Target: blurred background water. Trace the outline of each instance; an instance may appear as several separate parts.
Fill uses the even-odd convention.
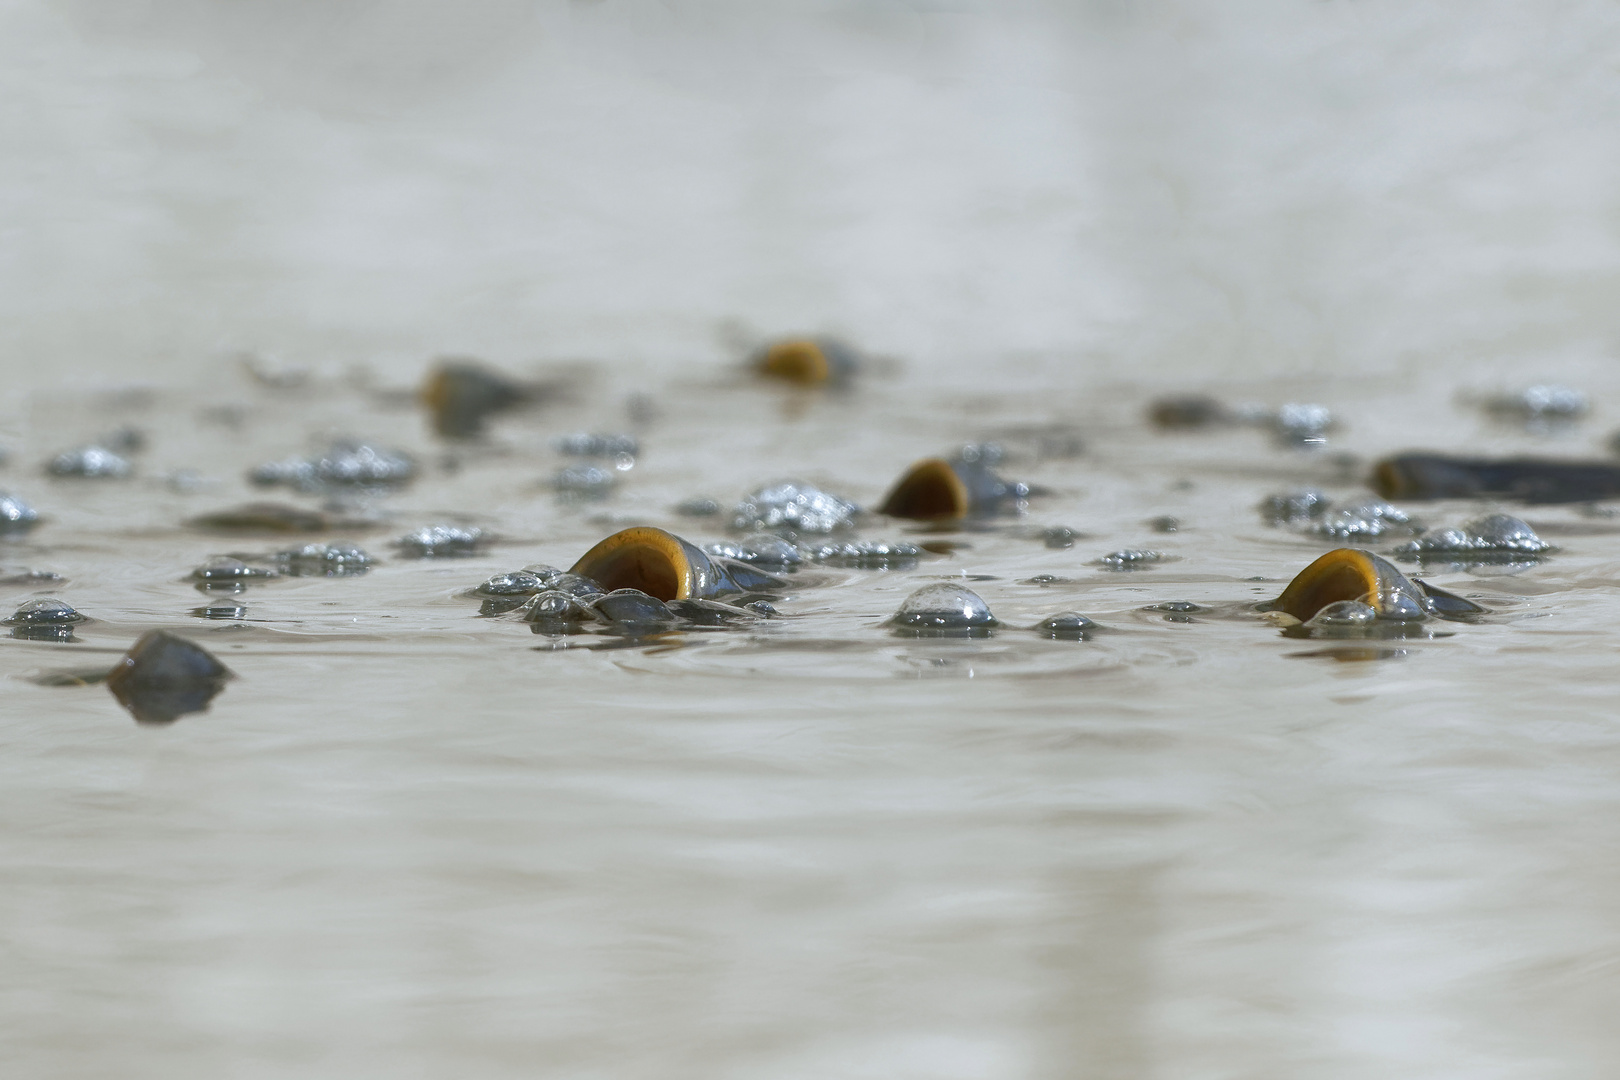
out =
[[[1524,574],[1454,575],[1447,587],[1481,592],[1501,617],[1364,665],[1305,655],[1250,618],[1173,623],[1140,608],[1170,598],[1229,608],[1274,592],[1324,545],[1262,527],[1252,505],[1280,486],[1359,487],[1338,457],[1280,452],[1246,431],[1168,442],[1142,426],[1143,400],[1162,388],[1329,403],[1346,425],[1331,449],[1364,456],[1408,446],[1604,454],[1620,383],[1620,9],[1611,2],[1317,0],[838,3],[10,0],[0,4],[0,436],[13,458],[2,478],[52,519],[5,557],[67,574],[62,596],[95,617],[82,647],[5,641],[0,800],[0,1061],[13,1076],[1142,1077],[1612,1077],[1620,1061],[1611,1019],[1620,989],[1620,739],[1612,728],[1620,552],[1612,524],[1560,508],[1533,518],[1562,551]],[[567,562],[614,525],[643,520],[691,531],[668,507],[799,473],[870,505],[908,460],[1030,423],[1077,426],[1086,456],[1022,466],[1054,492],[1028,523],[1082,529],[1072,553],[993,531],[912,575],[832,574],[786,603],[778,643],[550,654],[521,626],[476,621],[460,590],[529,561]],[[388,560],[361,580],[283,582],[249,592],[246,628],[205,634],[240,675],[206,716],[141,730],[99,689],[36,686],[39,671],[112,658],[148,626],[202,628],[184,572],[227,543],[180,530],[181,517],[249,493],[242,472],[342,431],[418,452],[428,475],[389,505],[403,527],[466,514],[508,538],[498,552],[449,566]],[[572,403],[509,424],[458,473],[400,398],[437,354],[474,354],[514,372],[583,371]],[[897,644],[875,626],[920,581],[967,573],[1011,622],[1074,606],[1115,629],[1096,643]],[[739,383],[736,363],[765,334],[837,331],[882,358],[853,394],[804,403]],[[623,427],[650,405],[645,457],[604,507],[564,506],[543,489],[556,434]],[[1457,394],[1563,381],[1592,395],[1591,419],[1550,436],[1484,424]],[[153,436],[143,476],[127,488],[45,481],[40,460],[126,420]],[[1181,560],[1141,575],[1104,574],[1090,559],[1149,542]],[[286,393],[244,377],[242,352],[312,380]],[[197,492],[156,482],[169,469],[198,470]],[[1143,521],[1169,511],[1189,527],[1152,537]],[[1478,507],[1425,511],[1450,524]]]
[[[725,326],[832,328],[944,377],[972,378],[986,366],[1154,377],[1395,370],[1412,365],[1577,364],[1611,352],[1617,325],[1617,17],[1605,0],[1544,4],[1277,0],[1215,5],[1175,2],[538,3],[492,0],[471,4],[172,0],[12,2],[3,7],[0,314],[8,385],[58,381],[52,369],[133,379],[200,374],[216,351],[250,347],[313,363],[419,366],[425,353],[459,350],[511,362],[558,355],[610,359],[620,370],[657,370],[709,360]]]

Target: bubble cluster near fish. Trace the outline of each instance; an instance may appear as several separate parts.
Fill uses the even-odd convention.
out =
[[[18,567],[5,581],[42,592],[17,601],[7,640],[64,649],[140,637],[115,670],[135,686],[150,657],[183,655],[145,635],[166,633],[203,651],[216,634],[252,634],[311,618],[369,606],[364,596],[379,580],[410,581],[425,610],[463,596],[472,634],[524,633],[556,650],[693,648],[708,642],[777,656],[815,620],[840,615],[845,645],[878,655],[898,641],[1025,651],[1059,647],[1129,651],[1144,611],[1187,634],[1246,624],[1261,649],[1268,626],[1288,638],[1443,637],[1494,618],[1491,597],[1440,587],[1428,576],[1530,574],[1564,551],[1521,515],[1522,508],[1620,499],[1620,461],[1420,447],[1359,461],[1343,447],[1354,435],[1354,414],[1314,403],[1228,401],[1198,392],[1166,397],[1112,417],[1149,448],[1265,436],[1250,451],[1320,483],[1270,489],[1257,501],[1260,527],[1294,539],[1257,577],[1277,586],[1203,590],[1198,603],[1172,594],[1126,605],[1118,589],[1152,592],[1154,580],[1188,581],[1218,556],[1186,502],[1194,480],[1129,493],[1140,506],[1137,532],[1108,545],[1087,526],[1084,488],[1121,478],[1073,416],[906,421],[925,432],[912,454],[861,459],[859,474],[840,484],[837,470],[869,430],[865,399],[885,397],[885,368],[837,337],[810,334],[761,344],[736,367],[716,366],[702,403],[733,418],[724,428],[655,405],[656,393],[627,395],[616,427],[579,370],[523,374],[465,358],[433,363],[417,389],[346,389],[353,430],[299,426],[299,408],[324,391],[312,380],[255,381],[240,404],[209,406],[194,438],[225,458],[262,411],[261,443],[280,443],[230,477],[215,474],[209,454],[158,465],[167,434],[134,422],[111,425],[72,444],[32,448],[39,472],[14,468],[0,499],[0,533],[13,548],[49,555],[57,517],[121,489],[182,511],[145,523],[200,553],[174,559],[169,580],[207,596],[160,619],[109,618],[90,594],[73,605],[47,591],[65,578],[47,567]],[[1580,392],[1538,384],[1520,394],[1458,403],[1537,436],[1583,422],[1591,403]],[[753,434],[757,451],[671,485],[657,479],[662,457],[736,433]],[[166,686],[194,669],[210,692],[172,696],[169,719],[209,705],[228,682],[207,664],[164,661]],[[454,582],[457,567],[508,559],[502,569]],[[803,428],[823,433],[783,454],[774,445]],[[1311,544],[1353,545],[1313,556]],[[252,647],[237,666],[252,680]],[[593,540],[547,540],[550,531]],[[752,483],[723,491],[740,474]],[[429,488],[433,507],[413,500]]]

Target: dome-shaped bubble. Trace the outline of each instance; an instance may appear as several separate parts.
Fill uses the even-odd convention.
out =
[[[371,563],[371,557],[362,549],[353,543],[343,542],[336,542],[324,546],[324,550],[320,556],[324,561],[354,564],[367,564]]]
[[[1472,539],[1468,531],[1454,527],[1445,527],[1437,530],[1418,541],[1414,542],[1419,549],[1428,550],[1466,550],[1472,546]]]
[[[946,582],[927,586],[915,591],[903,602],[891,621],[898,628],[917,630],[969,630],[992,627],[998,624],[983,599],[971,590],[953,583]]]
[[[1551,550],[1552,546],[1540,538],[1526,522],[1509,514],[1492,514],[1467,523],[1463,527],[1438,529],[1416,540],[1395,549],[1397,555],[1421,558],[1428,556],[1454,557],[1473,562],[1496,562],[1518,555],[1537,555]]]
[[[591,603],[591,610],[601,619],[617,627],[646,627],[663,625],[676,621],[675,613],[660,600],[642,591],[633,589],[619,589],[596,598]]]
[[[852,527],[858,508],[855,504],[808,484],[796,481],[785,481],[763,487],[745,496],[733,510],[732,527],[739,531],[790,530],[797,533],[824,534]]]
[[[1311,618],[1306,625],[1313,627],[1327,627],[1342,628],[1365,627],[1375,622],[1379,614],[1371,605],[1355,600],[1343,600],[1326,605]]]
[[[1096,624],[1090,618],[1073,611],[1054,614],[1043,619],[1035,628],[1037,632],[1049,637],[1061,639],[1082,639],[1088,637],[1096,628]]]
[[[868,569],[903,568],[916,564],[923,550],[911,543],[862,540],[850,542],[814,545],[806,550],[807,557],[816,562],[829,565]]]
[[[1426,618],[1427,613],[1421,599],[1403,579],[1401,583],[1380,589],[1375,606],[1379,618],[1392,621],[1412,621]]]
[[[1344,539],[1359,537],[1376,537],[1392,531],[1413,531],[1409,515],[1390,503],[1376,498],[1367,498],[1327,514],[1306,530],[1319,535]]]
[[[21,625],[70,623],[82,621],[85,617],[63,601],[53,598],[40,598],[23,603],[7,622]]]
[[[602,595],[606,592],[596,581],[583,575],[570,572],[561,572],[548,583],[548,588],[583,600]]]
[[[1165,553],[1153,550],[1139,549],[1122,549],[1105,555],[1095,561],[1097,565],[1113,570],[1124,570],[1139,569],[1158,562],[1165,561],[1168,557]]]
[[[0,531],[23,531],[38,523],[38,514],[36,510],[20,498],[5,492],[0,492]]]
[[[516,571],[492,576],[474,590],[477,594],[493,596],[519,596],[535,594],[544,590],[545,586],[538,575],[524,571]]]
[[[308,458],[293,457],[256,466],[248,474],[250,481],[261,486],[285,484],[310,493],[318,493],[330,486],[351,487],[386,487],[406,483],[416,475],[415,459],[403,452],[374,446],[352,439],[339,439],[321,454]]]
[[[117,479],[129,476],[133,468],[125,458],[102,446],[93,444],[64,452],[53,458],[47,465],[47,472],[52,475],[102,479]]]
[[[538,624],[571,624],[583,621],[587,615],[586,609],[575,596],[563,591],[553,590],[537,594],[529,603],[524,615],[526,621]]]
[[[1313,490],[1301,490],[1270,495],[1258,505],[1263,520],[1272,525],[1299,524],[1323,516],[1331,502],[1323,493]]]
[[[420,558],[467,556],[478,554],[489,539],[478,527],[463,527],[452,525],[432,525],[421,528],[394,541],[394,545],[404,556]]]
[[[283,571],[294,577],[306,577],[323,576],[327,577],[350,576],[366,573],[372,563],[371,557],[356,545],[346,542],[336,542],[331,544],[314,543],[276,553],[275,560]]]
[[[804,556],[798,546],[781,537],[766,533],[758,533],[735,542],[721,541],[706,545],[704,550],[707,554],[746,563],[782,567],[796,566],[804,563]]]
[[[554,440],[553,446],[562,455],[578,457],[601,457],[616,458],[622,455],[633,459],[639,452],[639,444],[635,436],[627,434],[611,434],[582,432],[568,435]]]
[[[1536,552],[1545,550],[1550,546],[1538,536],[1528,524],[1521,519],[1507,514],[1492,514],[1466,524],[1466,528],[1479,545],[1508,550]]]
[[[269,576],[269,571],[255,569],[241,559],[228,556],[214,556],[193,571],[191,576],[198,581],[230,581]]]
[[[1189,624],[1197,621],[1194,616],[1209,610],[1198,604],[1184,600],[1174,600],[1147,606],[1141,610],[1162,612],[1163,621],[1184,624]]]
[[[1344,512],[1363,518],[1374,518],[1399,524],[1409,523],[1410,519],[1406,513],[1388,501],[1374,497],[1367,497],[1343,508]]]
[[[1327,432],[1334,426],[1334,419],[1327,407],[1314,403],[1287,403],[1279,408],[1272,419],[1273,432],[1280,444],[1303,447],[1317,447],[1325,445]]]
[[[618,478],[614,470],[586,464],[578,464],[565,467],[557,472],[553,479],[553,486],[559,493],[587,498],[601,498],[606,496],[616,484]]]
[[[787,566],[798,565],[804,561],[797,546],[781,537],[766,533],[758,533],[745,538],[742,542],[743,547],[753,553],[753,557],[745,561],[770,563],[774,565]]]

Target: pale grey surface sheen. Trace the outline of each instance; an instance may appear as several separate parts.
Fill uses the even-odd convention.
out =
[[[1598,455],[1620,420],[1620,139],[1619,16],[1611,3],[1309,2],[429,4],[20,1],[0,6],[0,409],[1,483],[44,522],[0,541],[4,562],[68,577],[3,586],[0,612],[48,594],[86,614],[74,644],[0,640],[0,1074],[23,1077],[560,1077],[671,1080],[1019,1078],[1605,1080],[1620,1071],[1619,530],[1570,508],[1402,506],[1434,525],[1510,511],[1558,548],[1545,563],[1436,575],[1494,614],[1395,642],[1290,641],[1249,610],[1335,541],[1260,524],[1264,496],[1315,485],[1347,506],[1366,493],[1332,455],[1424,447]],[[464,589],[535,562],[565,567],[615,527],[654,523],[702,544],[742,538],[671,508],[700,495],[723,504],[789,475],[872,507],[909,462],[994,437],[1010,446],[1004,474],[1053,489],[1023,523],[947,536],[960,546],[901,570],[801,567],[774,620],[627,649],[560,649],[516,619],[481,619]],[[242,621],[207,622],[187,574],[213,554],[299,546],[192,534],[180,519],[253,497],[249,467],[323,451],[339,436],[410,452],[423,468],[379,530],[349,536],[379,560],[364,576],[251,583]],[[571,403],[498,421],[490,447],[449,462],[404,394],[442,352],[571,377]],[[138,728],[103,686],[38,686],[38,673],[103,665],[153,626],[189,632],[238,674],[205,714]],[[1342,426],[1315,457],[1250,430],[1155,437],[1142,410],[1156,389],[1212,390],[1233,403],[1322,403]],[[880,358],[847,395],[802,397],[739,380],[736,365],[764,333],[836,331]],[[916,587],[964,581],[1013,629],[1077,611],[1099,624],[1084,642],[1006,628],[985,639],[897,640],[882,623]],[[601,503],[558,497],[559,436],[627,431],[641,453]],[[1540,436],[1496,427],[1467,401],[1557,383],[1589,394],[1589,418]],[[46,479],[44,463],[130,423],[152,436],[130,480]],[[483,529],[495,546],[467,560],[402,560],[387,542],[435,523]],[[1075,460],[1019,460],[1020,424],[1075,424],[1088,450]],[[1131,573],[1094,565],[1107,552],[1150,548],[1174,557]],[[231,355],[257,350],[293,390],[254,384]],[[885,524],[860,540],[938,541]],[[1055,525],[1081,534],[1061,551],[1040,538]]]

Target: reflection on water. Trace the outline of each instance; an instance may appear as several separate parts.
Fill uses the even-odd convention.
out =
[[[1359,663],[1402,658],[1408,655],[1407,649],[1364,645],[1339,645],[1341,646],[1284,654],[1290,658],[1327,659],[1342,663]]]

